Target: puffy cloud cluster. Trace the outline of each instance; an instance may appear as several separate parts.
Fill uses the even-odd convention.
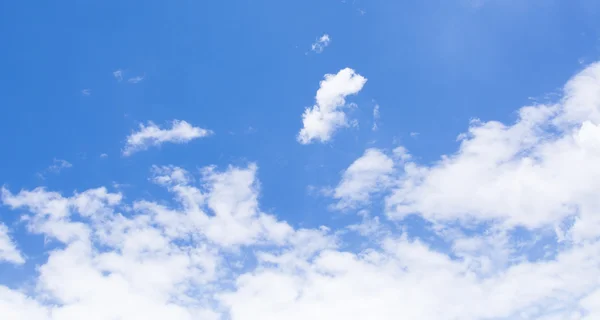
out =
[[[512,126],[496,122],[473,122],[456,152],[429,166],[416,163],[403,147],[390,150],[369,149],[342,173],[341,181],[331,194],[338,209],[372,210],[375,198],[383,198],[385,214],[364,214],[361,224],[330,230],[326,228],[298,229],[260,210],[257,166],[218,168],[204,167],[198,177],[176,166],[154,166],[151,181],[168,189],[174,201],[148,200],[125,201],[123,196],[101,187],[68,196],[40,188],[15,192],[2,188],[2,204],[22,212],[28,231],[52,239],[57,245],[38,268],[32,286],[11,287],[0,284],[0,315],[7,319],[59,320],[70,319],[309,319],[474,319],[598,319],[600,315],[600,203],[598,194],[600,177],[600,64],[592,65],[569,81],[563,99],[554,104],[529,106],[520,109],[519,118]],[[20,252],[6,225],[0,228],[0,263],[26,264],[26,255]],[[321,99],[339,101],[330,105],[343,105],[343,95],[333,94]],[[426,227],[417,230],[407,220],[417,221]]]
[[[214,293],[227,284],[231,266],[224,258],[229,255],[242,259],[237,252],[246,246],[264,244],[286,246],[295,238],[296,231],[287,224],[259,211],[257,202],[258,188],[255,178],[256,166],[251,165],[246,168],[230,168],[222,173],[211,167],[203,170],[201,187],[192,186],[190,174],[178,167],[154,167],[153,181],[168,188],[178,202],[178,208],[171,208],[155,202],[142,200],[125,205],[121,194],[108,192],[106,188],[91,189],[68,197],[40,188],[13,193],[6,188],[2,188],[2,203],[8,207],[29,212],[23,218],[29,232],[41,234],[57,243],[58,248],[50,252],[47,261],[38,268],[35,290],[28,292],[0,286],[0,315],[12,315],[12,319],[219,319]],[[23,263],[23,259],[2,228],[2,255],[8,262]]]

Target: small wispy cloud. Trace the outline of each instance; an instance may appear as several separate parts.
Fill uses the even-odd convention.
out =
[[[107,158],[108,156],[108,154],[104,153],[100,154],[100,157],[103,158]]]
[[[143,76],[137,76],[135,77],[130,78],[129,77],[128,82],[132,84],[136,84],[144,80],[145,77]]]
[[[377,131],[378,129],[378,121],[380,117],[380,109],[379,105],[375,105],[374,109],[373,110],[373,122],[372,131]]]
[[[311,49],[313,52],[320,53],[329,45],[331,40],[329,35],[328,34],[324,34],[324,35],[319,38],[318,38],[316,42],[312,44]]]
[[[214,133],[211,130],[195,127],[185,121],[173,120],[171,128],[163,129],[152,122],[150,122],[146,125],[140,123],[139,131],[133,133],[127,137],[127,141],[123,151],[123,156],[129,156],[136,152],[148,149],[151,146],[159,146],[166,142],[183,144],[198,138],[205,137]]]
[[[81,93],[83,96],[87,96],[91,95],[91,89],[83,89],[82,91],[81,89]]]
[[[71,166],[73,165],[69,162],[65,160],[61,159],[57,159],[55,158],[52,165],[48,167],[47,171],[55,173],[58,173],[64,169],[73,167]]]
[[[410,136],[414,138],[417,138],[415,137],[419,136],[420,133],[418,132],[410,132]]]
[[[43,179],[45,179],[47,174],[50,173],[55,174],[59,174],[62,170],[73,167],[72,166],[72,164],[66,160],[60,159],[55,158],[54,160],[53,158],[53,163],[43,171],[36,174],[38,178]]]
[[[117,81],[122,81],[123,79],[123,70],[119,69],[115,71],[114,70],[113,75]]]

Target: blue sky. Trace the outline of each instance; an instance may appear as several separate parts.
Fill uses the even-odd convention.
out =
[[[288,264],[263,258],[267,254],[284,259],[288,253],[317,269],[335,256],[342,265],[347,253],[363,264],[375,263],[364,257],[374,251],[399,264],[376,264],[382,274],[405,263],[392,247],[447,259],[444,269],[466,268],[481,280],[468,291],[473,292],[527,264],[557,263],[556,271],[597,249],[599,236],[592,231],[600,205],[594,195],[600,173],[591,167],[598,156],[600,71],[595,63],[600,57],[600,4],[593,0],[551,1],[328,1],[250,1],[208,2],[122,1],[41,3],[7,2],[0,4],[0,35],[3,42],[0,63],[0,134],[2,199],[0,233],[0,310],[12,310],[11,319],[72,319],[110,301],[92,299],[75,289],[67,295],[52,285],[65,274],[51,271],[53,254],[70,251],[81,240],[89,245],[91,265],[102,275],[95,280],[78,279],[93,288],[107,288],[97,280],[119,275],[142,306],[176,300],[177,309],[157,309],[154,314],[176,319],[277,319],[283,317],[336,319],[365,314],[347,307],[347,314],[329,309],[341,301],[409,301],[401,294],[413,280],[400,281],[387,291],[363,287],[340,275],[335,284],[357,288],[357,296],[315,304],[298,298],[276,304],[271,297],[293,290],[328,297],[334,294],[311,282],[298,289],[285,281],[299,276],[288,272]],[[171,250],[182,251],[180,233],[201,237],[190,244],[207,249],[219,275],[208,280],[169,278],[173,286],[187,284],[185,292],[165,290],[158,298],[123,269],[102,265],[102,253],[118,252],[128,262],[124,245],[133,231],[119,228],[144,215],[158,220],[158,207],[139,204],[143,201],[172,208],[193,221],[181,222],[196,229],[183,231],[154,219],[146,228],[164,236]],[[589,307],[600,295],[595,287],[555,286],[571,294],[555,309],[547,307],[557,298],[542,284],[530,300],[506,302],[497,297],[518,294],[509,290],[489,298],[498,308],[456,310],[436,302],[440,294],[423,289],[421,296],[449,319],[585,319],[599,311]],[[304,112],[329,103],[345,117],[325,139],[299,140]],[[414,310],[371,314],[373,318],[433,319],[430,304],[411,302]],[[256,297],[260,311],[243,302],[254,283],[270,282],[264,270],[277,274],[282,285]],[[189,187],[204,195],[197,205],[210,217],[233,216],[201,223],[191,218],[196,211],[183,200]],[[69,203],[66,217],[47,218],[57,208],[49,204],[59,193]],[[89,239],[79,234],[65,240],[56,235],[79,222],[89,229]],[[340,81],[326,98],[314,100],[328,81],[327,75]],[[425,257],[411,267],[435,271],[435,261]],[[82,206],[78,194],[98,200],[102,209]],[[127,309],[98,318],[137,319]],[[370,279],[367,266],[362,265],[346,273]],[[109,241],[100,235],[110,226],[123,234]],[[298,247],[310,242],[317,248],[306,257]],[[307,307],[323,311],[319,316],[295,311]],[[19,312],[30,302],[40,313]],[[347,87],[360,77],[365,79],[356,89]],[[173,133],[184,120],[186,134]],[[414,276],[389,273],[392,280]],[[342,79],[346,69],[357,78]],[[311,50],[327,34],[320,50]],[[583,271],[596,275],[598,266]],[[454,286],[462,277],[443,283]]]
[[[591,63],[597,55],[599,43],[592,2],[504,3],[495,0],[475,8],[464,2],[412,2],[401,5],[384,2],[304,2],[280,4],[269,2],[206,5],[192,2],[175,5],[162,2],[45,5],[3,4],[3,36],[7,50],[3,51],[4,88],[1,102],[7,113],[1,127],[4,135],[18,138],[4,139],[2,149],[15,156],[3,158],[3,182],[15,187],[38,186],[35,173],[46,169],[56,157],[77,165],[57,178],[49,178],[42,184],[71,190],[119,181],[144,181],[149,164],[174,162],[183,166],[226,165],[233,161],[251,160],[260,163],[265,203],[287,212],[311,200],[303,191],[306,185],[335,183],[339,173],[369,145],[388,147],[397,140],[427,162],[455,149],[454,139],[472,119],[514,121],[514,109],[529,102],[527,97],[540,97],[559,88],[580,67],[579,58]],[[334,144],[305,147],[291,143],[301,124],[298,113],[311,104],[321,76],[348,66],[370,79],[363,92],[353,100],[361,106],[355,113],[362,122],[360,129],[336,135]],[[153,150],[140,157],[122,160],[119,155],[125,136],[141,122],[151,120],[159,124],[178,118],[214,130],[218,134],[189,148],[168,147],[168,152]],[[317,37],[325,33],[332,35],[332,45],[321,54],[306,54]],[[379,132],[369,131],[373,105],[380,104],[382,119]],[[114,81],[113,70],[124,69],[125,79],[143,75],[145,80],[135,85]],[[286,176],[287,200],[277,201],[282,175]],[[412,139],[409,132],[419,132],[418,139]],[[108,159],[98,159],[101,153],[110,154]],[[83,89],[90,89],[90,96],[82,96]],[[76,178],[86,173],[85,181]]]

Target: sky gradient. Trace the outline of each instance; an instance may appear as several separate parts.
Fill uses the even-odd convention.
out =
[[[520,319],[600,319],[600,61],[600,2],[590,0],[508,1],[493,0],[417,1],[239,1],[220,2],[110,1],[43,3],[20,1],[0,3],[0,35],[3,41],[0,63],[0,135],[0,318],[9,320],[132,319],[416,319]]]

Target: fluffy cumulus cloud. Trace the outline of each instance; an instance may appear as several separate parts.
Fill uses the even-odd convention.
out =
[[[493,121],[487,122],[473,121],[467,133],[460,136],[461,144],[458,152],[444,157],[433,166],[424,166],[411,162],[405,164],[396,186],[387,200],[390,217],[399,219],[413,213],[418,213],[427,219],[441,221],[478,219],[497,222],[509,227],[520,226],[531,228],[555,227],[565,232],[565,236],[578,241],[595,239],[600,225],[600,197],[596,194],[600,187],[600,123],[600,64],[594,64],[570,80],[564,88],[564,97],[555,104],[528,106],[519,109],[519,118],[514,124],[508,125]]]
[[[50,251],[46,262],[39,267],[34,291],[30,292],[0,286],[0,314],[9,316],[13,319],[218,319],[220,310],[213,294],[226,286],[229,275],[233,272],[224,258],[247,246],[274,243],[283,246],[292,246],[299,233],[286,224],[260,211],[257,204],[258,186],[255,178],[257,166],[251,165],[244,168],[231,168],[222,172],[210,167],[204,169],[197,187],[190,183],[194,180],[188,172],[176,167],[154,167],[152,180],[172,193],[178,205],[172,208],[153,201],[141,200],[124,205],[121,193],[112,193],[102,187],[67,196],[41,188],[16,192],[2,188],[2,201],[5,206],[26,213],[23,218],[30,233],[43,235],[58,246],[57,250]],[[4,227],[1,240],[3,258],[12,262],[22,263],[22,259],[10,240],[3,241],[7,232]]]
[[[367,79],[360,75],[350,68],[341,69],[337,74],[326,74],[325,79],[321,81],[320,86],[316,95],[316,105],[306,109],[302,116],[303,126],[297,137],[298,141],[303,144],[308,144],[314,142],[326,142],[330,140],[334,132],[340,128],[348,126],[348,122],[345,111],[347,96],[356,94],[361,91]]]
[[[598,194],[600,177],[600,63],[587,68],[568,82],[562,99],[553,104],[522,107],[518,121],[510,125],[497,122],[473,122],[461,139],[460,149],[430,165],[418,164],[402,146],[392,150],[368,149],[341,174],[340,181],[331,194],[334,205],[367,212],[357,224],[331,229],[325,227],[297,228],[261,210],[257,164],[223,168],[209,166],[194,172],[175,166],[153,166],[150,180],[167,191],[169,198],[132,199],[103,187],[65,194],[41,188],[20,191],[2,187],[1,204],[20,213],[27,233],[43,235],[51,246],[32,279],[21,284],[0,284],[0,315],[7,319],[48,320],[82,319],[374,319],[463,320],[506,319],[599,319],[600,315],[600,205]],[[11,235],[8,225],[0,226],[0,264],[28,264],[27,253]],[[384,212],[374,212],[376,198]]]
[[[171,124],[171,128],[161,128],[150,121],[147,125],[143,124],[140,124],[139,131],[132,132],[126,139],[126,144],[123,150],[123,155],[128,156],[136,152],[148,149],[151,146],[159,146],[166,142],[173,143],[186,143],[192,140],[208,136],[212,134],[212,131],[198,127],[195,127],[185,121],[173,120]]]

